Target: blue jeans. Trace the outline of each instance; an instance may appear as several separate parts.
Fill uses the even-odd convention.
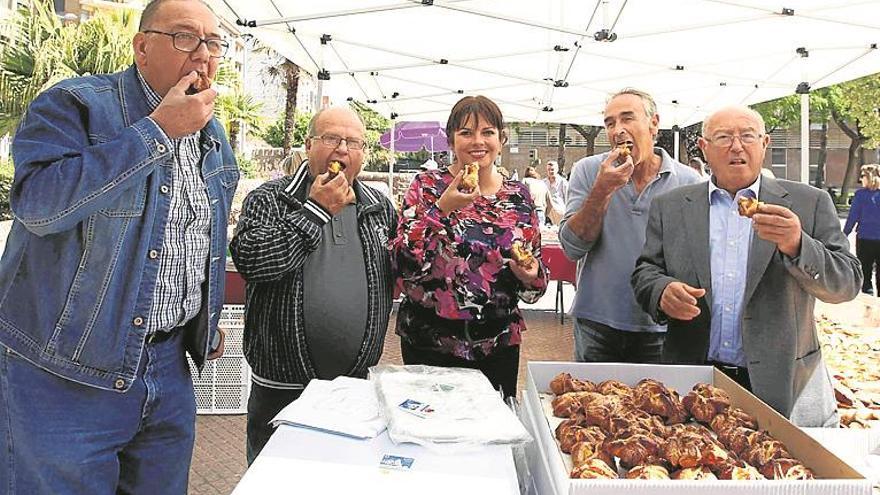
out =
[[[577,318],[574,325],[575,347],[575,360],[582,362],[614,362],[637,363],[660,363],[665,333],[659,332],[635,332],[619,330],[603,324],[582,318]]]
[[[122,393],[94,388],[64,379],[40,369],[0,344],[0,490],[0,494],[186,494],[194,440],[195,402],[192,381],[183,348],[182,332],[177,331],[175,336],[163,342],[146,345],[134,384],[128,392]]]

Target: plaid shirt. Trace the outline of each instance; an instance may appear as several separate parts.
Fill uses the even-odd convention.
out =
[[[165,227],[162,249],[159,253],[159,269],[153,295],[153,302],[147,322],[149,333],[170,330],[185,323],[196,315],[201,307],[202,295],[202,285],[205,279],[210,246],[211,208],[200,168],[201,151],[198,132],[180,138],[170,139],[175,162],[171,184],[162,187],[162,193],[169,194],[171,199],[168,221]],[[155,109],[163,100],[146,82],[138,71],[139,79],[144,90],[150,108]]]
[[[307,345],[303,312],[303,268],[306,260],[322,240],[322,228],[332,217],[324,208],[307,197],[308,166],[307,161],[291,176],[267,182],[249,194],[244,202],[239,222],[230,245],[232,257],[239,272],[247,282],[246,289],[244,352],[253,372],[253,380],[261,385],[274,388],[301,388],[316,376]],[[398,219],[393,204],[378,191],[355,180],[354,187],[357,200],[358,233],[363,247],[367,287],[367,322],[361,349],[349,376],[365,376],[368,367],[376,364],[381,354],[391,308],[393,279],[388,242]],[[345,301],[326,301],[341,310],[345,310]]]

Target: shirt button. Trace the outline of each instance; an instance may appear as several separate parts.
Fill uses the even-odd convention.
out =
[[[725,347],[730,347],[730,343],[728,342],[724,342],[723,345]]]
[[[122,379],[117,379],[114,384],[114,387],[119,390],[123,389],[125,385],[125,381]]]
[[[727,244],[732,247],[735,246],[735,241],[731,241]]]
[[[139,316],[133,319],[133,324],[136,326],[142,326],[144,322],[143,318]]]
[[[163,194],[168,194],[169,190],[169,187],[166,185],[161,185],[160,188],[160,192]]]
[[[148,254],[149,258],[152,259],[157,259],[159,255],[157,250],[150,250]]]
[[[732,306],[728,305],[726,306],[725,307],[725,311],[730,312],[732,311]]]
[[[161,143],[159,143],[156,148],[159,153],[165,153],[167,149],[165,145]]]
[[[335,237],[340,238],[341,238],[343,234],[341,233],[337,233],[336,232]]]

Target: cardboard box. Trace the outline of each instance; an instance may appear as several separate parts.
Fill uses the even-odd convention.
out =
[[[530,470],[539,488],[543,485],[541,495],[661,494],[706,495],[741,493],[745,494],[802,495],[871,495],[871,482],[754,396],[714,368],[705,366],[674,366],[595,363],[530,362],[524,399],[528,421],[524,421],[536,440],[531,447],[539,450],[526,458],[531,458]],[[554,434],[555,427],[562,419],[552,417],[550,402],[549,383],[559,372],[569,372],[575,377],[598,382],[609,379],[615,379],[633,385],[643,378],[654,378],[675,389],[683,396],[698,382],[710,383],[723,389],[730,394],[732,405],[739,407],[756,417],[760,426],[785,444],[791,453],[814,471],[819,479],[806,481],[771,480],[753,481],[683,481],[679,480],[659,481],[618,479],[614,480],[573,480],[569,478],[570,458],[559,450]],[[549,472],[540,473],[543,468]]]

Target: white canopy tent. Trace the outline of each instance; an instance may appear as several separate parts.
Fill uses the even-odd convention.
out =
[[[452,105],[463,95],[485,94],[500,105],[507,120],[601,125],[606,96],[628,85],[646,90],[656,98],[663,128],[692,125],[717,108],[736,103],[751,104],[795,93],[797,88],[814,89],[880,72],[880,0],[469,0],[209,0],[220,15],[238,22],[247,31],[322,80],[322,91],[338,101],[349,97],[370,103],[377,112],[401,120],[445,120]]]

